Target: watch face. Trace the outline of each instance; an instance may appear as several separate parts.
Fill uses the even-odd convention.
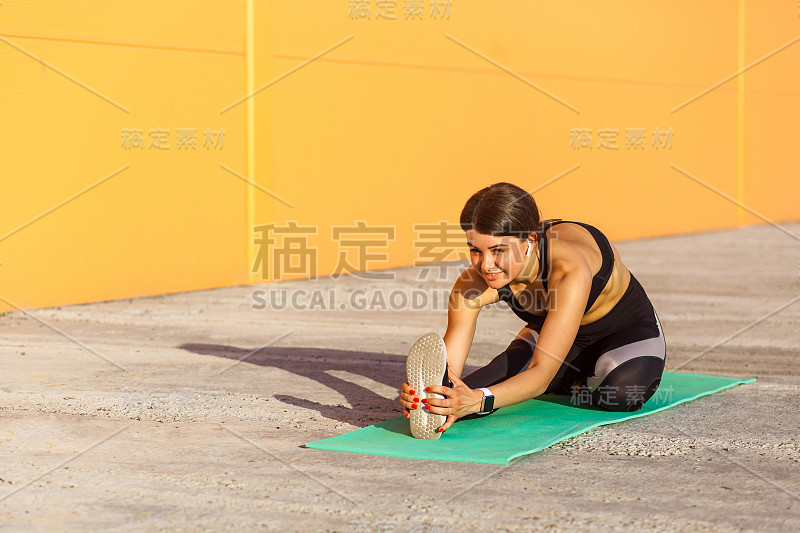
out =
[[[482,411],[484,412],[488,412],[492,410],[493,408],[494,400],[494,396],[492,395],[493,396],[488,396],[484,397],[483,407]]]

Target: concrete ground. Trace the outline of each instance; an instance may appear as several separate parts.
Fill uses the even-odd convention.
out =
[[[0,322],[0,530],[239,531],[572,531],[589,528],[610,531],[800,531],[800,236],[800,223],[618,243],[623,259],[645,287],[660,316],[668,343],[667,370],[758,379],[746,384],[646,417],[596,429],[504,466],[366,456],[303,448],[305,442],[332,436],[400,415],[396,390],[404,378],[405,354],[419,334],[445,330],[443,301],[457,269],[437,273],[412,268],[393,271],[393,281],[345,277],[232,288],[3,314]],[[504,348],[522,324],[508,309],[497,307],[482,313],[468,366],[482,365]],[[403,295],[417,302],[403,304]]]

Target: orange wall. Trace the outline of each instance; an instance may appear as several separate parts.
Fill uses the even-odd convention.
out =
[[[399,1],[395,20],[380,19],[373,1],[369,18],[351,19],[346,1],[262,5],[259,20],[256,72],[261,84],[339,45],[275,84],[256,103],[265,107],[257,117],[258,131],[269,122],[271,139],[257,145],[257,169],[293,207],[263,196],[255,216],[256,222],[318,226],[318,235],[308,237],[308,244],[319,256],[318,274],[335,270],[341,248],[331,235],[332,226],[352,226],[360,219],[373,226],[395,226],[397,239],[371,249],[387,256],[365,266],[376,269],[409,264],[416,260],[414,223],[455,222],[468,195],[491,182],[510,181],[533,191],[544,216],[591,221],[617,240],[718,229],[765,222],[738,205],[778,222],[799,218],[797,133],[800,44],[789,47],[738,76],[734,74],[800,33],[796,2],[601,2],[452,2],[449,20],[433,19],[428,0],[422,20],[405,20]],[[593,148],[571,147],[572,131],[589,129]],[[645,148],[626,149],[626,132],[643,128]],[[618,149],[599,148],[600,131],[616,128]],[[652,146],[655,129],[674,132],[670,148]],[[273,272],[260,272],[258,279],[276,279]]]
[[[379,19],[377,3],[371,0],[369,17],[351,18],[348,0],[112,3],[95,1],[26,3],[4,0],[0,7],[0,99],[3,103],[0,157],[0,311],[191,290],[332,273],[343,258],[357,267],[380,269],[411,264],[419,259],[414,224],[454,223],[468,195],[495,181],[510,181],[532,191],[545,217],[582,220],[596,225],[618,240],[800,219],[796,123],[800,113],[800,42],[756,62],[800,35],[797,2],[547,2],[451,0],[449,18],[432,18],[432,0],[424,0],[422,18],[404,18],[404,2],[396,2],[395,20]],[[168,150],[122,148],[120,139],[125,128],[136,128],[169,130]],[[272,247],[253,245],[255,225],[287,226],[291,220],[310,231],[276,236]],[[176,135],[179,128],[197,129],[196,150],[178,150]],[[222,149],[201,146],[205,129],[226,131]],[[626,149],[626,131],[644,128],[645,148]],[[570,146],[574,129],[589,129],[592,148]],[[655,129],[673,131],[671,148],[651,146]],[[617,129],[616,150],[598,147],[602,129]],[[120,168],[117,174],[57,209],[65,200]],[[299,262],[316,255],[316,270]],[[333,229],[356,228],[334,239]]]
[[[244,199],[247,185],[221,168],[220,162],[241,171],[245,164],[245,124],[242,116],[218,114],[221,107],[242,95],[245,81],[244,6],[232,3],[223,10],[218,2],[189,0],[164,3],[152,0],[129,2],[21,2],[5,0],[0,6],[0,101],[2,105],[0,136],[0,284],[0,310],[47,306],[181,291],[243,283],[247,277]],[[128,149],[122,146],[123,129],[141,129],[145,147]],[[178,129],[195,128],[196,149],[178,149]],[[224,130],[222,147],[203,148],[203,132]],[[166,131],[165,149],[149,148],[151,129]],[[122,168],[120,172],[57,209],[53,207]]]

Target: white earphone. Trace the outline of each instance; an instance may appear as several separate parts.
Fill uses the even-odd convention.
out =
[[[526,257],[529,257],[531,253],[532,248],[532,244],[529,240],[528,243],[528,251],[527,249]]]

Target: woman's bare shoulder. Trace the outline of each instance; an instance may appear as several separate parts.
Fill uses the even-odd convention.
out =
[[[579,224],[568,222],[564,222],[548,229],[546,233],[549,259],[553,271],[559,266],[580,263],[587,263],[598,268],[602,260],[602,255],[592,234],[584,227]]]

